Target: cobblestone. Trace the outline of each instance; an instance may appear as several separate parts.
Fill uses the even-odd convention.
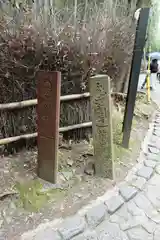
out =
[[[47,228],[47,230],[46,228],[44,232],[44,230],[39,232],[35,235],[34,240],[45,240],[43,239],[52,240],[60,240],[62,239],[57,232],[56,232],[52,229],[51,228]]]
[[[79,235],[79,236],[72,238],[72,240],[98,240],[98,237],[95,231],[86,231],[88,232],[84,232],[84,233]]]
[[[160,213],[155,210],[150,211],[146,212],[147,217],[155,223],[158,224],[160,224]]]
[[[125,184],[121,186],[119,190],[120,194],[121,194],[125,201],[129,201],[130,200],[137,194],[138,190],[134,187],[130,186],[126,184]]]
[[[137,228],[133,228],[128,231],[128,235],[130,240],[146,240],[144,239],[149,240],[153,240],[153,235],[148,233],[141,227],[135,227]]]
[[[159,137],[158,137],[154,135],[151,137],[151,143],[154,144],[152,143],[156,144],[159,140]]]
[[[160,145],[159,140],[155,141],[152,140],[152,141],[149,145],[158,149],[159,151],[160,149]]]
[[[142,177],[146,179],[147,180],[149,180],[150,179],[153,172],[153,169],[149,167],[144,167],[146,166],[142,167],[142,168],[138,170],[137,175],[140,177]]]
[[[154,174],[153,176],[148,182],[149,185],[158,185],[160,188],[160,175],[158,174]]]
[[[157,225],[155,222],[148,220],[146,221],[145,221],[141,223],[143,228],[147,231],[146,232],[150,233],[151,234],[152,234],[156,231]]]
[[[74,216],[66,219],[65,219],[63,223],[59,228],[58,231],[60,235],[61,235],[64,240],[69,240],[75,236],[83,232],[85,228],[85,223],[84,219],[77,215]]]
[[[160,197],[159,184],[158,186],[156,185],[147,185],[147,186],[144,191],[145,191],[145,194],[148,199],[152,204],[154,207],[158,209],[159,207],[160,209]]]
[[[144,163],[145,166],[148,167],[155,168],[156,164],[156,162],[151,160],[145,160]]]
[[[160,137],[160,131],[158,130],[159,131],[155,130],[154,133],[154,135]]]
[[[101,223],[104,219],[106,214],[107,207],[103,204],[101,204],[92,208],[87,212],[85,216],[89,226],[94,227],[95,227]]]
[[[141,193],[137,195],[134,199],[134,201],[137,207],[141,209],[146,213],[154,210],[154,209],[151,203],[144,194],[145,193]]]
[[[156,229],[154,233],[154,240],[159,240],[160,238],[160,229]]]
[[[160,166],[159,164],[156,168],[156,173],[160,175]]]
[[[159,149],[158,149],[155,147],[153,147],[149,146],[148,149],[150,153],[157,154],[160,152]]]
[[[99,225],[96,231],[99,238],[99,240],[125,240],[125,235],[123,234],[122,233],[120,229],[117,225],[118,224],[110,223],[108,221],[104,221],[100,226]],[[126,238],[127,240],[127,235]]]
[[[146,179],[145,179],[141,177],[135,176],[132,180],[132,181],[128,183],[130,185],[137,188],[137,189],[142,190],[146,182]]]
[[[22,236],[21,240],[65,240],[159,240],[160,238],[160,184],[160,159],[159,150],[154,147],[160,139],[160,130],[156,130],[152,131],[152,137],[148,141],[147,146],[150,152],[145,155],[145,159],[142,159],[142,167],[139,168],[139,164],[131,171],[131,175],[121,184],[115,188],[115,194],[111,196],[101,198],[101,204],[99,201],[97,205],[93,205],[81,216],[76,214],[72,217],[64,219],[61,224],[57,226],[53,230],[53,226],[37,232],[30,236],[23,238]],[[156,121],[159,125],[160,122],[160,114]],[[135,173],[135,169],[139,169]]]
[[[107,205],[109,215],[110,214],[112,214],[118,210],[124,203],[124,201],[121,196],[117,195],[119,196],[115,196],[110,199],[104,203]]]
[[[115,220],[114,222],[120,225],[129,221],[133,218],[133,217],[129,211],[128,212],[127,204],[124,204],[115,214],[115,216],[117,216],[116,222]],[[113,223],[113,220],[112,221]]]
[[[150,160],[154,161],[159,162],[160,160],[158,155],[148,153],[146,157],[149,161]]]
[[[143,210],[138,207],[134,201],[133,199],[132,201],[128,202],[127,206],[128,210],[132,215],[133,217],[136,216],[145,216],[145,214]]]

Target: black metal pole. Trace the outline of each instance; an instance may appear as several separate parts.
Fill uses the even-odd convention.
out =
[[[137,26],[135,40],[133,54],[131,69],[129,83],[127,96],[126,103],[124,118],[122,132],[123,130],[123,136],[122,145],[124,148],[128,148],[129,144],[133,116],[136,98],[137,89],[138,85],[140,71],[141,65],[141,61],[145,44],[146,31],[147,29],[149,14],[150,9],[148,8],[144,8],[142,9],[141,9],[139,18]]]

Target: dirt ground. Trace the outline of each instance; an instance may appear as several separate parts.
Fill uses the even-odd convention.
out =
[[[92,138],[90,142],[84,141],[76,143],[64,142],[59,150],[59,167],[58,184],[54,186],[47,185],[46,183],[37,178],[36,173],[37,148],[28,151],[24,150],[14,155],[5,157],[1,157],[0,162],[0,239],[17,239],[24,232],[32,229],[40,224],[59,217],[63,217],[71,214],[75,212],[81,207],[97,197],[105,193],[110,188],[125,177],[128,171],[135,164],[140,151],[140,147],[148,128],[150,118],[157,107],[154,103],[148,104],[144,95],[140,95],[137,99],[135,114],[130,144],[130,148],[127,150],[122,149],[120,145],[121,141],[121,132],[123,112],[123,105],[118,106],[118,110],[113,111],[114,140],[115,160],[115,180],[111,181],[103,178],[99,178],[94,175],[93,158],[93,153]]]

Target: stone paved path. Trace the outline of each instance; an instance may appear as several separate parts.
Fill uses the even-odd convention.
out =
[[[66,219],[51,223],[45,224],[34,231],[26,234],[21,237],[22,240],[71,240],[69,239],[76,240],[160,240],[160,113],[157,112],[150,128],[147,138],[147,144],[144,145],[143,151],[140,155],[137,165],[130,172],[124,182],[121,183],[111,191],[107,193],[85,208],[80,211],[75,215]]]

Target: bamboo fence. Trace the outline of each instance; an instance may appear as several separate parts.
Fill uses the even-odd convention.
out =
[[[38,102],[37,103],[37,99],[31,99],[33,100],[28,100],[19,102],[9,103],[4,104],[0,104],[0,111],[4,111],[11,110],[20,109],[33,106],[36,106]],[[0,145],[4,145],[7,144],[21,140],[25,140],[35,138],[37,137],[38,133],[33,133],[29,134],[26,134],[18,136],[9,137],[9,138],[0,139]],[[75,94],[63,96],[60,97],[60,101],[62,102],[76,100],[80,99],[89,98],[90,97],[90,93],[88,92],[80,94]],[[84,122],[86,123],[82,123],[64,127],[59,128],[59,132],[61,132],[61,133],[77,129],[84,128],[92,127],[92,122]],[[125,98],[126,94],[120,93],[116,93],[112,92],[111,95],[113,96],[118,95]]]

